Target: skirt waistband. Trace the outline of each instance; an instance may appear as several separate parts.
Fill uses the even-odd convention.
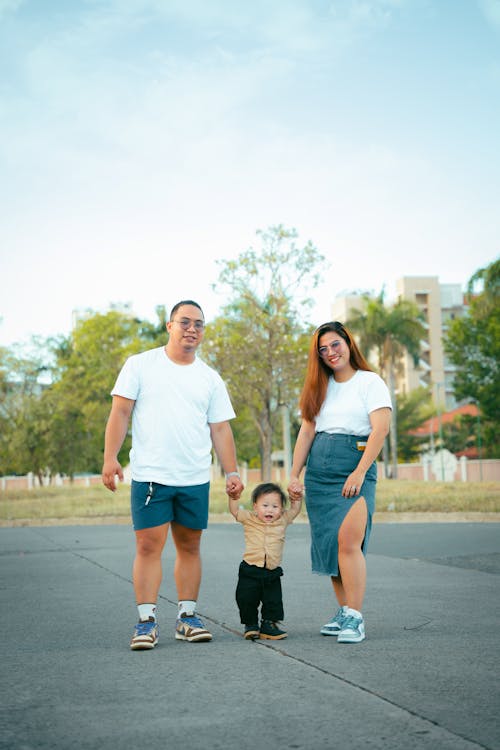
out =
[[[357,443],[362,442],[366,442],[369,436],[362,436],[350,434],[338,433],[330,433],[322,431],[317,432],[315,437],[324,440],[333,441],[350,446],[357,447]]]

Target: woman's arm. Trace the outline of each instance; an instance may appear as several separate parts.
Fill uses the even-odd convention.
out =
[[[315,423],[303,420],[298,434],[293,454],[293,458],[290,479],[288,489],[291,501],[297,500],[301,499],[303,492],[303,486],[300,481],[299,477],[304,467],[313,441],[315,436]]]

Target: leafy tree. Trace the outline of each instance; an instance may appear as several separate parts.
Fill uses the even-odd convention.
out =
[[[435,409],[432,403],[432,396],[429,388],[419,387],[406,394],[400,394],[396,395],[397,411],[397,433],[398,459],[403,462],[411,462],[417,460],[423,449],[424,444],[429,443],[429,436],[420,436],[413,434],[415,430],[435,414]]]
[[[384,290],[375,298],[364,295],[364,309],[353,311],[347,322],[348,327],[357,333],[360,347],[365,355],[374,350],[378,363],[378,367],[390,390],[393,407],[391,417],[391,451],[392,477],[397,478],[397,401],[395,391],[396,374],[401,365],[403,353],[408,352],[417,366],[420,353],[420,341],[425,335],[421,314],[416,304],[400,298],[394,305],[386,306],[384,300]]]
[[[16,345],[10,348],[0,348],[0,474],[35,472],[41,479],[46,467],[46,443],[44,436],[47,425],[40,404],[41,395],[46,386],[49,367],[50,353],[45,341],[38,337],[33,337],[30,343],[24,346]]]
[[[103,315],[89,311],[87,317],[81,320],[69,336],[49,339],[34,339],[26,349],[18,346],[0,350],[0,474],[36,472],[41,482],[43,475],[59,473],[71,476],[78,472],[100,472],[104,430],[110,406],[110,391],[120,368],[128,355],[165,342],[165,308],[157,307],[158,323],[154,324],[140,320],[114,309]],[[122,449],[121,460],[125,461],[131,442],[127,438]]]
[[[451,452],[457,454],[472,448],[477,448],[479,443],[478,428],[478,423],[476,417],[466,414],[464,415],[459,415],[451,422],[442,425],[443,445]]]
[[[99,472],[102,462],[102,451],[104,430],[110,407],[110,392],[119,370],[128,356],[144,349],[145,343],[143,339],[144,325],[142,321],[120,312],[112,310],[105,314],[94,313],[79,322],[69,338],[58,342],[56,348],[57,361],[52,385],[45,397],[52,411],[50,457],[51,465],[56,471],[72,476],[79,471]],[[121,455],[123,460],[130,447],[130,441],[126,440]]]
[[[309,241],[302,249],[296,246],[297,232],[279,225],[256,233],[262,242],[259,252],[251,248],[240,254],[236,260],[218,261],[221,271],[216,289],[222,288],[228,290],[228,302],[223,308],[221,314],[207,330],[203,347],[203,356],[215,366],[227,383],[237,414],[250,416],[259,441],[262,477],[265,481],[271,477],[271,455],[276,437],[281,427],[281,410],[284,406],[294,411],[304,379],[310,335],[310,331],[304,328],[301,317],[311,303],[307,293],[317,286],[324,259]]]
[[[500,260],[496,260],[488,266],[477,271],[471,278],[468,285],[469,306],[465,316],[454,320],[449,327],[444,343],[445,350],[450,360],[456,367],[453,385],[456,398],[475,402],[481,412],[483,440],[487,455],[498,456],[500,452],[497,436],[498,422],[500,415]]]

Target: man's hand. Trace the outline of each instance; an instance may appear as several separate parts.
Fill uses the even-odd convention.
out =
[[[123,470],[117,459],[112,460],[108,460],[104,462],[102,472],[102,482],[107,488],[114,492],[116,489],[116,475],[121,482],[124,479]]]
[[[244,489],[244,486],[239,476],[233,475],[226,478],[226,493],[231,499],[235,500],[239,499]]]

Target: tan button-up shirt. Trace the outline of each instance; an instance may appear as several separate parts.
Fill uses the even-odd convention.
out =
[[[245,509],[239,509],[236,517],[237,521],[243,524],[245,537],[245,550],[243,556],[244,561],[251,565],[255,565],[259,567],[264,567],[271,570],[277,568],[281,562],[287,526],[294,521],[289,510],[285,510],[279,519],[271,523],[266,523],[260,520],[255,513]]]

